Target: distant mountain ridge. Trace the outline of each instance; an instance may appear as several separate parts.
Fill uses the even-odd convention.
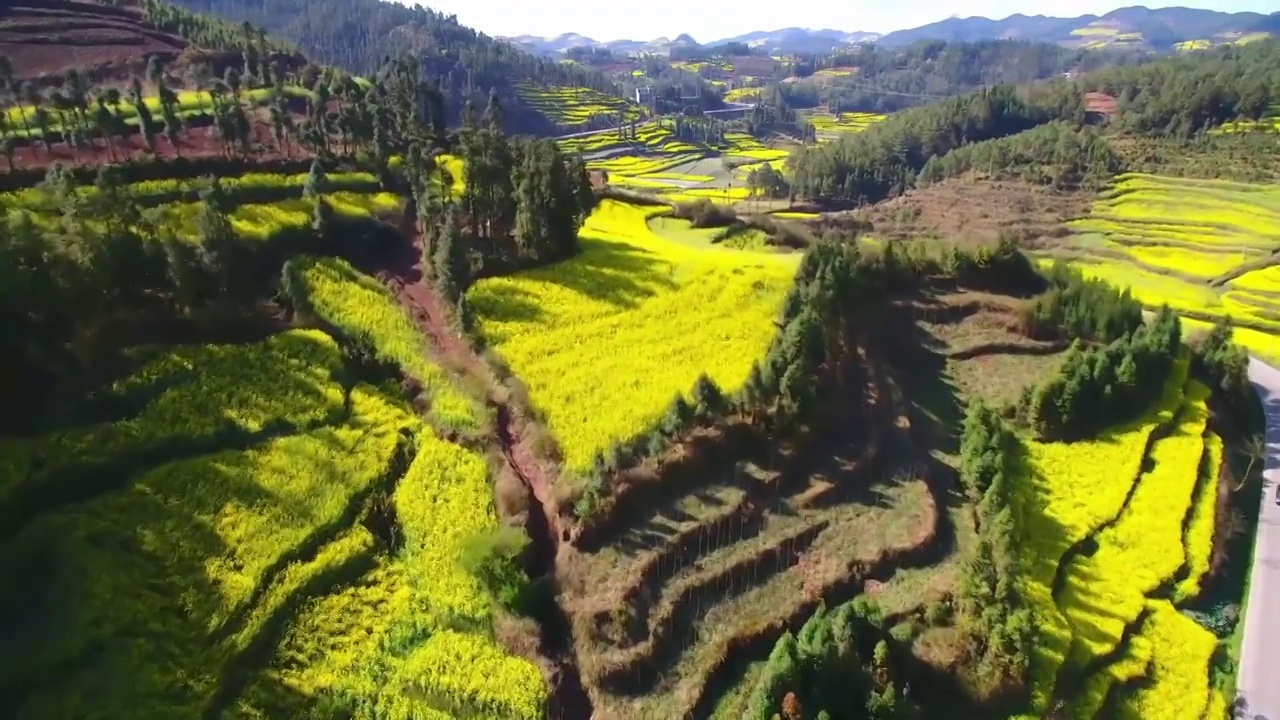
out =
[[[896,48],[922,40],[973,41],[1001,39],[1020,39],[1082,48],[1133,47],[1167,52],[1192,41],[1229,42],[1280,34],[1280,11],[1269,15],[1253,12],[1225,12],[1177,7],[1156,9],[1135,6],[1116,9],[1103,15],[1085,15],[1067,18],[1017,14],[998,20],[982,17],[952,18],[884,35],[828,29],[787,28],[771,31],[757,31],[702,44],[707,47],[739,42],[772,54],[823,53],[838,47],[869,42]],[[664,37],[646,41],[626,39],[602,42],[572,32],[550,38],[526,35],[504,38],[536,54],[561,54],[574,47],[605,48],[617,54],[667,54],[673,46],[697,46],[698,42],[685,33],[673,40]]]
[[[563,53],[575,47],[606,48],[617,54],[639,55],[644,53],[667,54],[672,47],[701,45],[711,47],[732,43],[742,43],[766,52],[796,53],[825,52],[837,47],[876,40],[880,37],[877,33],[859,32],[847,32],[830,29],[816,30],[792,27],[771,31],[757,31],[701,44],[688,34],[681,34],[673,40],[665,37],[644,41],[626,39],[602,42],[576,33],[567,33],[553,37],[541,37],[526,35],[504,38],[535,54],[548,54]]]

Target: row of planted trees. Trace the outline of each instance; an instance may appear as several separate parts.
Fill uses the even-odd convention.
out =
[[[66,142],[76,149],[105,154],[112,163],[127,158],[117,147],[121,138],[140,133],[149,151],[156,153],[156,138],[165,137],[173,151],[181,158],[183,131],[205,124],[226,156],[249,159],[268,150],[254,133],[256,110],[266,109],[276,152],[289,156],[299,149],[318,155],[350,154],[361,150],[385,159],[405,146],[392,140],[427,133],[442,144],[446,132],[443,97],[437,85],[422,79],[418,63],[407,59],[387,63],[372,79],[359,79],[339,69],[306,67],[300,75],[290,72],[282,62],[270,62],[258,53],[245,50],[240,64],[226,66],[221,77],[212,77],[210,65],[197,63],[188,70],[188,81],[201,95],[185,99],[160,57],[152,56],[144,77],[134,77],[123,94],[117,87],[94,87],[84,72],[68,71],[61,85],[42,93],[32,82],[16,80],[10,60],[0,55],[0,103],[23,106],[21,113],[0,114],[0,145],[12,170],[15,150],[25,143],[52,155],[54,143]],[[409,128],[410,118],[424,121],[422,128]],[[147,85],[154,89],[154,97],[143,92]]]

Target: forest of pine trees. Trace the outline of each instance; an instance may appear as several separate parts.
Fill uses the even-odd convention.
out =
[[[921,715],[905,683],[895,679],[895,665],[888,646],[878,626],[882,622],[875,607],[863,597],[828,610],[821,605],[796,635],[787,632],[775,645],[753,688],[746,716],[748,720],[835,720],[839,719],[892,720],[914,720]]]

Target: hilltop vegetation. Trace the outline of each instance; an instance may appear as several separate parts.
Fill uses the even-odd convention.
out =
[[[613,83],[600,74],[577,65],[571,65],[535,57],[514,46],[489,37],[427,7],[375,0],[334,0],[323,2],[295,0],[177,0],[176,5],[236,22],[250,22],[277,37],[292,42],[310,59],[363,75],[375,70],[386,56],[397,57],[409,52],[423,59],[422,77],[437,84],[444,94],[446,114],[452,123],[459,119],[467,102],[481,108],[492,90],[497,88],[509,109],[506,128],[510,130],[548,134],[563,126],[566,133],[576,128],[554,116],[543,115],[537,105],[524,106],[514,83],[521,80],[542,87],[579,87],[618,97]]]
[[[1235,639],[1258,483],[1261,418],[1244,368],[1280,329],[1267,302],[1276,193],[1247,180],[1275,176],[1269,120],[1280,94],[1274,43],[1117,68],[1028,88],[1000,85],[837,128],[838,106],[820,136],[775,87],[737,119],[644,111],[613,96],[593,72],[534,60],[428,10],[360,3],[216,2],[222,22],[147,0],[143,5],[59,3],[56,11],[184,47],[151,61],[123,52],[109,69],[69,66],[37,83],[44,53],[8,57],[0,106],[8,163],[0,204],[0,571],[11,580],[0,593],[0,692],[19,718],[131,717],[142,707],[170,717],[507,719],[1144,718],[1224,720],[1233,699]],[[963,57],[999,67],[1016,45],[937,46],[948,96],[976,81]],[[584,133],[554,139],[509,135],[524,107]],[[1075,52],[1022,48],[1043,61],[1033,80]],[[890,84],[927,71],[919,67],[868,73]],[[1097,91],[1115,94],[1117,112],[1098,110]]]

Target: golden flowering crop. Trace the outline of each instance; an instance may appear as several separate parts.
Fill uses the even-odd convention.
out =
[[[481,423],[481,411],[476,402],[459,392],[443,369],[431,359],[427,343],[413,322],[381,283],[357,271],[346,261],[336,258],[299,257],[290,261],[286,269],[296,289],[306,296],[313,310],[323,319],[347,335],[368,340],[380,358],[399,365],[405,373],[419,382],[430,397],[432,418],[443,428],[457,430],[475,429]]]
[[[1205,486],[1192,512],[1192,517],[1187,532],[1185,549],[1190,573],[1174,590],[1174,601],[1194,597],[1199,594],[1201,581],[1209,569],[1217,498],[1217,483],[1223,460],[1223,441],[1218,435],[1211,433],[1205,437],[1204,450],[1208,457],[1205,464],[1207,475],[1199,480]]]
[[[33,717],[109,718],[134,716],[141,706],[153,717],[198,717],[226,668],[261,630],[272,606],[278,604],[313,573],[288,568],[309,545],[331,532],[340,544],[322,549],[314,562],[332,564],[341,555],[362,550],[360,539],[330,529],[347,514],[353,498],[385,474],[404,428],[413,432],[421,423],[398,402],[362,385],[352,393],[352,418],[342,425],[280,438],[249,450],[220,452],[165,464],[139,474],[128,488],[36,519],[22,533],[27,542],[56,537],[60,588],[50,588],[62,601],[45,607],[50,616],[10,650],[22,661],[0,664],[0,677],[30,688],[21,711]]]
[[[1110,431],[1099,439],[1072,443],[1052,443],[1026,442],[1032,482],[1019,485],[1020,492],[1013,502],[1017,526],[1028,529],[1021,543],[1026,571],[1023,589],[1037,617],[1041,637],[1032,659],[1031,669],[1034,703],[1039,707],[1048,701],[1059,666],[1065,661],[1072,642],[1072,627],[1054,602],[1051,590],[1058,563],[1067,549],[1093,532],[1120,510],[1129,488],[1141,468],[1145,443],[1156,426],[1171,419],[1181,400],[1190,358],[1184,353],[1168,379],[1162,399],[1145,417]]]
[[[137,416],[111,423],[73,428],[29,439],[0,439],[0,456],[6,457],[11,472],[0,478],[0,492],[29,473],[48,473],[70,464],[106,461],[124,451],[146,449],[169,441],[208,438],[230,428],[259,433],[268,422],[283,420],[300,427],[335,417],[343,408],[343,390],[335,376],[343,366],[338,344],[325,333],[314,330],[296,330],[278,334],[254,345],[196,345],[172,348],[131,376],[112,385],[107,394],[126,398],[160,389]]]
[[[1121,720],[1202,720],[1209,701],[1208,681],[1210,660],[1218,642],[1212,634],[1178,611],[1167,600],[1149,600],[1147,604],[1152,613],[1139,636],[1151,644],[1152,652],[1152,671],[1149,677],[1151,684],[1141,688],[1122,702],[1117,716]]]
[[[527,386],[533,404],[544,412],[572,470],[588,469],[594,454],[651,428],[677,392],[688,392],[700,373],[705,372],[728,392],[743,384],[753,362],[762,357],[777,329],[773,323],[795,271],[796,255],[769,255],[729,249],[695,249],[655,236],[646,223],[646,217],[662,210],[604,200],[582,228],[582,250],[576,257],[555,265],[479,282],[468,293],[485,337]]]
[[[1096,537],[1097,552],[1077,558],[1069,568],[1060,603],[1076,637],[1073,660],[1081,664],[1112,651],[1119,643],[1125,626],[1139,616],[1147,596],[1177,572],[1184,562],[1182,526],[1195,491],[1207,415],[1208,387],[1193,380],[1188,385],[1183,409],[1172,433],[1156,442],[1151,452],[1152,469],[1142,475],[1128,505],[1116,523]],[[1127,485],[1125,476],[1116,476],[1116,484]]]
[[[269,716],[262,710],[282,701],[279,694],[311,697],[324,694],[360,699],[357,718],[451,718],[433,707],[441,702],[479,716],[535,720],[547,695],[537,668],[528,662],[508,655],[488,636],[489,601],[481,584],[458,564],[464,541],[497,525],[484,459],[472,452],[423,432],[415,460],[395,491],[394,502],[404,535],[404,548],[394,559],[387,559],[361,581],[315,600],[300,614],[282,641],[274,661],[246,697],[243,715]]]

